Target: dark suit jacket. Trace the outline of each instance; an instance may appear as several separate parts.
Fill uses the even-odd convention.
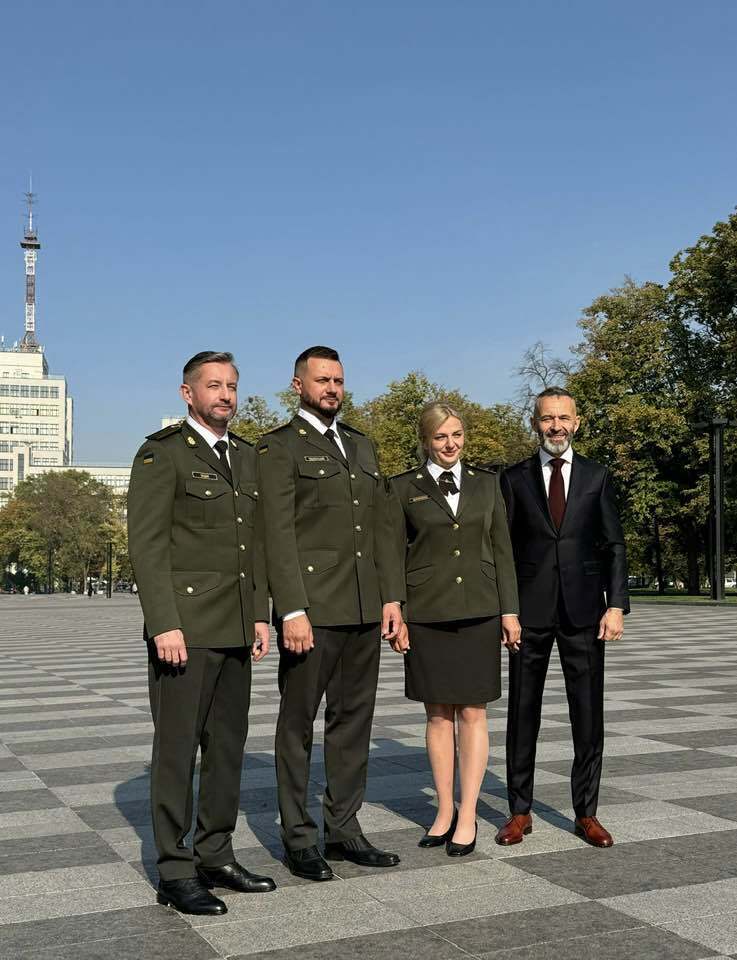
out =
[[[128,524],[129,552],[144,615],[147,638],[177,628],[183,631],[185,642],[189,647],[228,647],[250,645],[254,637],[254,620],[268,620],[268,603],[262,529],[258,522],[256,507],[258,498],[256,454],[249,443],[228,433],[232,486],[216,453],[185,421],[151,434],[134,458],[128,495]]]
[[[393,478],[391,484],[404,511],[404,522],[400,531],[400,549],[406,556],[407,606],[405,620],[416,622],[443,622],[518,613],[517,587],[504,505],[499,486],[498,475],[480,468],[470,468],[463,464],[457,515],[453,514],[444,495],[425,466],[407,472]]]
[[[312,625],[333,626],[380,622],[383,603],[404,600],[402,566],[393,531],[401,520],[401,509],[381,477],[376,451],[371,439],[342,422],[338,424],[348,458],[345,462],[335,445],[299,415],[291,421],[265,435],[257,446],[261,493],[259,509],[266,531],[266,558],[268,577],[276,619],[298,609],[306,609]]]
[[[556,621],[559,582],[565,610],[573,625],[578,628],[595,624],[608,606],[621,608],[629,613],[626,558],[624,537],[607,469],[593,461],[574,453],[565,514],[561,529],[557,531],[550,515],[540,459],[537,451],[533,456],[506,470],[502,477],[502,490],[505,498],[518,580],[522,626],[547,627]]]

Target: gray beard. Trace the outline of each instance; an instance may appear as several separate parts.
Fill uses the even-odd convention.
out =
[[[569,436],[566,440],[556,443],[544,436],[540,436],[540,442],[543,449],[552,456],[557,457],[566,452],[572,444],[572,437]]]

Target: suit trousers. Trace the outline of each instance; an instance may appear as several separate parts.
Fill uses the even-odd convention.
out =
[[[163,881],[195,877],[195,865],[215,868],[234,861],[231,838],[238,814],[243,753],[247,734],[251,681],[251,648],[243,647],[211,649],[189,647],[186,667],[182,669],[161,662],[157,657],[155,645],[149,642],[149,698],[155,728],[151,769],[151,797],[154,837],[158,852],[158,870]],[[197,819],[191,851],[184,841],[192,826],[193,804],[193,781],[198,747],[201,753]]]
[[[276,732],[275,751],[278,796],[283,842],[288,849],[302,849],[318,844],[318,827],[307,809],[310,799],[308,787],[314,723],[323,694],[326,698],[324,741],[324,756],[326,783],[323,804],[325,842],[337,842],[350,839],[362,833],[357,817],[364,798],[371,730],[377,688],[380,652],[380,625],[371,624],[336,627],[313,626],[314,647],[308,654],[296,655],[284,649],[281,634],[277,637],[280,651],[279,680],[281,700]]]
[[[552,647],[556,640],[564,677],[574,744],[574,759],[571,772],[571,786],[573,806],[577,816],[595,816],[597,808],[604,740],[603,698],[605,641],[597,639],[598,623],[584,628],[573,627],[560,603],[558,622],[547,628],[523,628],[521,648],[517,654],[510,654],[508,721],[506,742],[508,799],[512,815],[530,812],[533,800],[534,770],[537,740],[540,726],[543,691]]]

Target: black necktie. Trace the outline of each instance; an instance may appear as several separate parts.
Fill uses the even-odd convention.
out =
[[[338,456],[342,461],[347,462],[345,456],[338,443],[336,431],[329,427],[325,432],[324,435],[336,448]]]
[[[453,494],[459,493],[459,489],[456,485],[453,473],[449,471],[443,471],[438,478],[438,484],[442,493],[447,497]]]
[[[221,462],[222,468],[227,480],[233,485],[233,481],[231,469],[227,457],[228,444],[226,440],[219,440],[214,446],[215,451],[216,451]]]
[[[566,502],[564,481],[562,473],[562,468],[565,461],[561,458],[555,458],[549,461],[552,469],[550,478],[548,494],[549,507],[552,519],[558,531],[562,524],[566,506]]]

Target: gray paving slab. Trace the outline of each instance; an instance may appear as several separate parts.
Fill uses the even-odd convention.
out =
[[[4,630],[0,643],[0,956],[54,960],[245,957],[299,960],[326,958],[456,960],[464,957],[547,958],[670,957],[685,960],[736,953],[732,893],[737,877],[737,649],[737,618],[733,610],[637,608],[627,622],[629,641],[607,649],[607,750],[599,813],[617,837],[612,851],[587,848],[572,832],[569,774],[572,748],[564,685],[555,656],[550,667],[538,755],[534,834],[516,848],[499,848],[493,836],[506,814],[504,744],[507,705],[503,699],[488,706],[492,750],[479,808],[479,839],[475,853],[462,863],[449,862],[444,850],[419,850],[417,841],[434,816],[435,800],[425,747],[423,707],[403,699],[402,660],[383,650],[362,825],[372,840],[403,858],[396,870],[372,871],[345,862],[336,864],[337,880],[319,887],[292,876],[281,861],[272,740],[278,703],[275,657],[254,670],[252,723],[241,783],[241,809],[234,837],[238,858],[252,870],[275,876],[277,893],[251,898],[224,891],[230,913],[219,919],[185,917],[155,904],[155,852],[150,824],[148,770],[151,730],[139,607],[134,599],[0,598]],[[321,712],[318,718],[313,756],[311,810],[319,821],[324,779]],[[720,914],[706,918],[678,913],[708,900],[722,892]],[[115,641],[115,655],[100,652],[100,639]]]

